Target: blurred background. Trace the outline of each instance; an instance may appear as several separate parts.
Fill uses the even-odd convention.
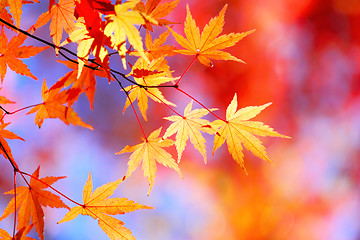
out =
[[[114,196],[127,198],[155,208],[151,210],[141,210],[119,216],[137,239],[165,240],[202,239],[253,239],[360,240],[360,29],[360,0],[311,0],[295,1],[287,0],[225,1],[221,0],[189,1],[182,0],[169,20],[184,22],[187,3],[200,29],[228,3],[223,33],[257,30],[234,46],[228,51],[248,64],[214,61],[214,67],[208,69],[196,61],[181,83],[183,89],[207,106],[219,108],[218,114],[224,117],[226,108],[236,92],[240,107],[274,102],[255,119],[271,126],[279,132],[292,137],[292,139],[262,138],[275,167],[245,151],[245,165],[248,171],[248,177],[231,157],[225,144],[211,156],[213,138],[207,135],[208,164],[204,164],[201,154],[188,143],[180,165],[184,176],[183,180],[172,170],[159,165],[156,179],[151,195],[147,196],[148,184],[140,168],[120,185]],[[66,125],[59,120],[46,120],[40,131],[34,123],[34,115],[27,115],[23,112],[6,117],[6,122],[11,121],[10,130],[22,137],[27,141],[8,140],[15,159],[22,170],[31,173],[41,164],[40,176],[68,176],[53,185],[75,200],[82,201],[82,189],[91,170],[94,188],[123,177],[126,173],[129,154],[113,155],[128,145],[140,143],[141,132],[131,108],[122,114],[125,98],[117,85],[99,77],[97,81],[94,110],[90,110],[88,100],[83,95],[74,107],[84,121],[94,127],[94,131]],[[10,111],[41,102],[41,85],[44,78],[50,86],[69,70],[57,61],[51,48],[34,57],[24,61],[39,81],[15,74],[9,68],[0,94],[17,103],[6,107]],[[45,239],[107,239],[95,220],[82,215],[71,222],[56,224],[68,210],[46,208]],[[161,118],[174,114],[164,106],[151,102],[148,113],[149,122],[142,121],[146,134],[162,126],[169,127],[169,122]],[[20,27],[26,29],[32,25],[40,14],[48,9],[48,1],[25,6]],[[0,191],[5,192],[12,188],[12,168],[3,157],[0,162]],[[180,76],[191,61],[193,57],[175,56],[168,59],[176,77]],[[191,99],[170,89],[164,91],[166,98],[176,104],[180,114]],[[1,227],[11,232],[13,221],[11,217],[0,223]],[[48,24],[35,32],[49,41]],[[2,195],[0,204],[2,212],[11,196]],[[115,57],[112,67],[121,70],[121,63]],[[182,34],[184,29],[181,23],[173,28]],[[29,38],[24,44],[42,46]],[[168,43],[175,43],[171,35]],[[18,184],[23,184],[19,177]]]

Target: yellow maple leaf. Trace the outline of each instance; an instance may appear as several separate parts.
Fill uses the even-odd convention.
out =
[[[267,155],[266,150],[261,141],[253,135],[280,137],[285,138],[289,138],[288,136],[282,135],[273,130],[272,128],[258,121],[247,121],[254,117],[271,104],[270,102],[261,106],[250,106],[237,110],[237,95],[235,94],[233,99],[226,110],[226,120],[216,120],[210,124],[213,128],[217,129],[217,133],[215,135],[213,153],[227,140],[228,149],[234,160],[239,163],[242,168],[246,171],[244,164],[244,158],[242,144],[256,156],[272,164],[274,164]]]
[[[93,191],[91,174],[89,171],[89,175],[83,190],[83,205],[71,208],[69,212],[58,223],[69,221],[75,219],[79,214],[83,215],[87,215],[97,220],[99,225],[108,236],[113,240],[117,239],[130,240],[136,240],[131,234],[131,231],[125,227],[123,222],[113,217],[109,216],[110,215],[124,214],[133,211],[141,209],[151,209],[152,207],[145,206],[134,202],[125,198],[109,198],[114,192],[118,186],[122,181],[122,179],[102,185]]]
[[[192,16],[187,4],[187,14],[184,26],[184,31],[187,39],[170,28],[169,28],[178,43],[186,49],[174,50],[179,53],[186,55],[196,55],[199,62],[207,66],[212,66],[213,64],[210,59],[221,60],[231,60],[240,62],[244,62],[242,60],[237,58],[226,52],[222,51],[222,49],[230,47],[234,45],[243,38],[256,30],[253,30],[241,33],[232,33],[225,35],[217,36],[222,32],[224,24],[224,16],[227,6],[226,4],[218,15],[210,20],[208,24],[204,28],[201,34],[199,29],[196,25],[196,23]]]
[[[142,163],[142,168],[144,172],[144,176],[146,177],[149,183],[149,187],[148,196],[152,189],[154,183],[157,170],[156,162],[157,162],[167,167],[169,167],[177,171],[181,178],[182,176],[178,165],[169,153],[162,148],[167,147],[174,145],[174,141],[168,139],[162,140],[159,136],[161,131],[161,127],[151,133],[147,139],[143,139],[143,143],[138,144],[134,146],[127,146],[119,152],[115,154],[120,154],[128,152],[133,152],[130,157],[130,161],[128,163],[128,168],[126,176],[130,176],[133,171]]]
[[[210,112],[205,109],[196,109],[192,110],[193,99],[186,107],[184,111],[184,116],[175,115],[168,117],[163,118],[173,122],[167,129],[163,137],[165,139],[171,136],[176,133],[176,139],[175,144],[178,154],[178,162],[180,162],[181,157],[186,145],[188,138],[191,142],[198,151],[203,155],[205,163],[207,163],[205,142],[206,142],[205,138],[202,136],[201,131],[206,132],[210,134],[214,134],[215,132],[213,128],[211,128],[210,123],[207,119],[201,119]],[[209,109],[213,111],[217,109]]]
[[[110,14],[106,16],[107,23],[104,30],[104,34],[110,38],[113,45],[113,48],[118,50],[119,54],[122,58],[123,66],[126,70],[126,65],[125,58],[126,50],[125,43],[127,38],[134,49],[138,51],[140,55],[145,59],[147,59],[144,53],[142,39],[138,30],[134,25],[138,25],[145,24],[146,21],[151,22],[157,25],[157,21],[148,16],[144,13],[139,12],[134,9],[141,0],[132,0],[124,3],[116,4],[114,8],[115,10],[115,14]]]
[[[172,56],[178,54],[173,50],[177,49],[173,46],[169,45],[164,45],[164,44],[168,37],[170,32],[171,31],[167,30],[159,35],[159,37],[153,40],[148,30],[145,39],[145,48],[146,46],[145,54],[151,63],[152,59],[153,60],[163,57],[162,61],[157,68],[158,71],[162,71],[166,72],[167,76],[171,77],[171,71],[167,61],[164,57],[167,57]],[[138,52],[133,50],[130,54],[136,56],[140,56]]]
[[[154,60],[149,63],[144,60],[143,58],[139,58],[133,67],[132,73],[130,73],[134,78],[137,83],[143,86],[153,86],[146,88],[136,85],[131,85],[125,88],[128,93],[128,97],[125,104],[123,111],[124,112],[131,103],[137,99],[138,106],[143,117],[147,122],[146,112],[148,107],[148,97],[155,101],[155,102],[167,104],[172,106],[176,105],[166,100],[159,88],[155,88],[154,86],[158,86],[161,84],[179,79],[177,78],[169,77],[167,72],[161,71],[157,71],[162,64],[164,59],[164,56]],[[138,75],[133,73],[137,71],[143,71],[148,74]]]

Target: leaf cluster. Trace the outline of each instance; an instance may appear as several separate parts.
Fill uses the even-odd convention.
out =
[[[167,17],[178,6],[179,0],[168,1],[154,0],[143,1],[139,0],[118,1],[114,4],[109,0],[49,0],[49,5],[27,31],[20,28],[22,11],[25,4],[39,1],[5,0],[0,3],[0,70],[1,84],[5,81],[8,67],[17,73],[34,79],[38,79],[20,59],[33,57],[50,47],[59,58],[58,62],[67,66],[70,70],[49,88],[44,78],[41,91],[42,102],[24,107],[12,112],[7,111],[3,106],[9,104],[16,104],[0,94],[1,119],[0,124],[0,154],[11,163],[15,175],[20,174],[27,186],[15,187],[4,194],[14,195],[0,218],[0,222],[14,212],[17,223],[12,236],[0,228],[0,236],[5,239],[32,239],[26,235],[34,227],[40,239],[44,239],[44,207],[65,208],[70,210],[59,223],[73,220],[79,215],[87,215],[98,221],[99,226],[112,239],[135,239],[129,229],[125,228],[123,222],[112,216],[150,207],[139,204],[125,198],[109,198],[121,182],[132,174],[141,165],[149,185],[149,195],[154,185],[158,163],[173,169],[182,177],[179,165],[188,141],[199,151],[206,164],[208,160],[204,133],[214,136],[213,153],[225,142],[232,157],[246,172],[244,160],[243,147],[251,151],[254,155],[272,164],[258,136],[288,137],[279,133],[261,122],[251,120],[272,103],[259,106],[252,106],[239,109],[236,92],[226,110],[225,119],[215,114],[216,108],[209,108],[181,88],[181,80],[196,60],[205,67],[213,67],[213,60],[229,60],[239,62],[243,61],[223,50],[236,44],[255,30],[239,33],[222,34],[227,5],[200,31],[187,4],[184,26],[184,35],[174,30],[172,25],[182,20],[171,21]],[[40,129],[47,118],[59,119],[67,125],[71,124],[92,130],[97,129],[82,120],[72,107],[77,101],[80,95],[85,93],[93,110],[97,82],[100,78],[106,79],[112,85],[117,84],[126,96],[123,112],[130,107],[134,113],[143,137],[139,144],[126,146],[116,154],[131,153],[126,176],[93,190],[90,172],[83,190],[83,203],[78,203],[52,186],[55,182],[65,177],[39,177],[39,166],[32,175],[20,170],[12,154],[6,139],[23,139],[14,133],[4,129],[11,123],[5,121],[6,116],[31,108],[26,114],[35,114],[35,123]],[[162,126],[147,135],[142,125],[148,121],[148,113],[149,99],[173,112],[173,115],[162,117],[170,122],[162,134]],[[176,104],[168,100],[161,90],[168,88],[191,99],[181,115],[176,109]],[[168,57],[194,56],[192,61],[181,76],[173,76],[174,72],[168,61]],[[51,42],[36,36],[37,30],[48,24]],[[23,45],[27,37],[40,42],[47,46],[39,47]],[[115,54],[121,58],[120,70],[111,67]],[[3,28],[8,27],[15,36],[9,40]],[[177,152],[177,160],[166,149],[174,146]],[[70,208],[60,198],[60,196],[78,206]],[[76,45],[77,49],[74,53],[67,48],[69,44]],[[167,41],[170,34],[174,37],[176,45]],[[145,39],[141,37],[141,31],[146,31]],[[154,39],[154,31],[160,34]],[[193,108],[194,102],[201,107]],[[207,119],[211,115],[215,120]],[[138,110],[143,119],[138,116]]]

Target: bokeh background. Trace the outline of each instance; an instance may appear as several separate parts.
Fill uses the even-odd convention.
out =
[[[120,185],[114,196],[125,197],[146,205],[153,206],[155,210],[140,210],[119,217],[138,239],[168,240],[199,239],[253,239],[360,240],[360,234],[360,16],[360,0],[311,0],[297,1],[287,0],[225,1],[221,0],[189,1],[182,0],[169,19],[183,23],[188,3],[194,17],[201,28],[228,3],[223,33],[238,32],[256,29],[255,33],[247,37],[228,51],[248,64],[214,61],[214,67],[207,68],[196,62],[182,81],[182,88],[207,106],[219,108],[218,114],[224,117],[226,107],[237,92],[240,107],[274,102],[257,119],[273,127],[281,133],[293,137],[289,139],[262,138],[275,167],[245,152],[248,177],[232,159],[224,145],[211,157],[212,137],[207,137],[208,163],[204,164],[201,155],[189,144],[179,165],[185,178],[181,180],[175,171],[159,166],[154,188],[150,196],[145,196],[149,188],[140,168]],[[24,171],[31,173],[41,164],[40,176],[68,176],[53,185],[77,201],[82,200],[82,190],[90,170],[95,187],[125,176],[129,154],[113,155],[127,144],[134,145],[140,141],[141,132],[131,109],[122,114],[125,97],[116,84],[108,84],[106,79],[98,79],[93,112],[90,108],[84,95],[74,107],[84,121],[94,127],[95,131],[65,125],[58,120],[46,120],[40,131],[34,124],[34,115],[27,115],[23,112],[7,117],[12,123],[9,129],[24,138],[25,142],[14,140],[9,142],[15,159]],[[48,49],[34,58],[25,61],[39,80],[35,81],[8,71],[1,94],[17,103],[6,107],[10,110],[41,102],[41,85],[44,77],[50,86],[69,69],[57,62],[52,49]],[[81,216],[71,222],[56,224],[67,211],[55,209],[45,209],[45,239],[107,239],[94,219]],[[151,102],[148,115],[149,121],[144,124],[145,132],[149,133],[161,126],[170,124],[161,118],[173,114],[165,107]],[[21,26],[25,29],[32,25],[40,14],[48,8],[48,0],[37,4],[25,6]],[[12,168],[3,157],[0,163],[0,191],[5,192],[12,188]],[[192,57],[176,56],[168,59],[178,77],[191,61]],[[190,99],[172,90],[165,90],[166,97],[178,105],[177,110],[181,113]],[[36,31],[37,35],[49,39],[47,25]],[[0,222],[0,227],[11,231],[12,218]],[[11,196],[3,195],[0,199],[0,209],[4,209]],[[120,61],[114,60],[113,68],[121,69]],[[27,45],[40,45],[32,40],[26,40]],[[182,34],[183,25],[173,27]],[[168,42],[175,42],[171,36]]]

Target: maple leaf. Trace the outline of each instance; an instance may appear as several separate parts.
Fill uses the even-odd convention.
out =
[[[1,105],[6,104],[13,104],[16,102],[11,101],[5,97],[4,96],[0,96],[0,106],[1,108]],[[0,120],[0,124],[3,124],[4,122],[4,114],[5,114],[2,107],[1,109],[0,107],[0,117],[1,116]],[[0,90],[2,89],[0,86]]]
[[[58,118],[68,125],[70,124],[76,125],[87,128],[93,130],[92,126],[89,125],[83,122],[74,110],[71,107],[63,105],[68,102],[68,96],[65,91],[58,92],[61,89],[48,90],[45,80],[45,78],[42,87],[42,93],[43,103],[40,104],[32,108],[27,114],[38,112],[35,117],[35,122],[40,128],[45,118]]]
[[[161,130],[161,126],[160,128],[152,132],[147,139],[142,139],[143,143],[132,146],[127,145],[120,151],[115,154],[120,154],[128,152],[133,152],[130,157],[130,161],[128,163],[128,168],[127,172],[126,177],[129,177],[134,170],[142,163],[142,168],[144,172],[144,175],[147,179],[149,183],[149,187],[148,196],[152,189],[154,183],[157,170],[156,162],[157,162],[167,167],[169,167],[177,171],[182,179],[182,175],[178,166],[178,165],[169,153],[162,148],[174,145],[174,141],[167,139],[163,139],[159,137]]]
[[[173,46],[169,45],[163,45],[167,39],[169,35],[170,31],[168,30],[161,34],[160,34],[158,38],[153,40],[149,32],[147,32],[145,39],[146,52],[145,52],[150,61],[161,57],[164,56],[171,56],[177,54],[174,50],[177,49]]]
[[[29,237],[26,236],[30,231],[34,225],[35,224],[30,224],[32,225],[29,225],[20,229],[15,235],[14,238],[7,232],[5,230],[1,229],[0,230],[0,239],[5,240],[36,240],[36,239]]]
[[[0,217],[0,221],[7,217],[17,209],[18,218],[17,219],[18,222],[17,227],[18,230],[28,226],[31,221],[35,225],[35,229],[39,236],[41,240],[45,239],[44,238],[44,213],[42,207],[61,208],[65,208],[70,209],[67,205],[63,203],[60,197],[44,189],[51,185],[60,179],[65,177],[47,177],[39,179],[39,172],[40,166],[34,172],[30,180],[30,184],[28,187],[22,186],[16,188],[16,192],[14,189],[3,194],[16,194],[16,202],[14,197],[12,198],[5,209],[2,216]]]
[[[0,0],[0,18],[7,22],[11,24],[13,24],[13,20],[12,20],[11,16],[5,7],[9,5],[8,4],[7,1],[3,0]],[[0,22],[0,26],[6,26],[7,28],[11,28],[7,25],[6,25],[2,22]]]
[[[262,122],[252,121],[247,121],[254,117],[271,104],[270,102],[261,106],[250,106],[237,110],[237,95],[235,94],[233,99],[227,108],[226,113],[226,121],[222,120],[216,120],[210,124],[213,128],[217,129],[217,133],[215,135],[213,153],[227,140],[228,149],[235,161],[239,163],[242,168],[246,171],[244,164],[244,158],[242,144],[256,156],[272,164],[274,164],[267,155],[266,150],[259,139],[253,135],[279,137],[286,138],[290,137],[278,133],[268,126],[263,124]]]
[[[59,46],[62,38],[63,30],[65,30],[69,35],[75,28],[75,21],[74,12],[75,0],[60,0],[59,3],[54,2],[50,10],[40,15],[37,21],[34,26],[34,29],[37,29],[44,25],[51,20],[49,30],[50,28],[50,35],[53,39],[53,43],[57,46]],[[56,47],[56,54],[58,54],[59,49]]]
[[[124,3],[115,5],[115,14],[110,14],[106,16],[107,23],[104,32],[105,35],[110,37],[113,44],[113,48],[118,50],[119,54],[122,58],[123,66],[126,70],[125,53],[126,55],[126,47],[125,43],[127,38],[134,49],[138,51],[143,58],[147,59],[144,53],[142,39],[138,30],[133,24],[145,24],[145,20],[154,24],[158,22],[145,14],[135,10],[135,6],[141,1],[139,0],[132,0]]]
[[[158,38],[153,40],[148,30],[145,39],[145,45],[146,47],[145,54],[149,60],[150,61],[161,58],[161,57],[165,57],[172,56],[178,54],[173,50],[177,49],[173,46],[169,45],[163,45],[167,39],[169,35],[170,31],[168,30],[161,34],[160,34]],[[172,77],[171,73],[170,68],[166,59],[164,58],[163,58],[162,62],[158,65],[157,70],[165,72],[167,76]],[[140,56],[140,54],[136,51],[134,51],[130,54],[136,56]]]
[[[90,68],[85,67],[78,78],[78,68],[76,63],[69,61],[65,61],[57,60],[64,64],[68,67],[75,70],[69,72],[64,76],[58,80],[58,82],[51,87],[49,91],[55,90],[59,88],[67,87],[72,85],[68,91],[68,97],[66,101],[71,106],[78,98],[81,93],[84,92],[88,98],[90,105],[91,109],[93,109],[93,101],[94,101],[96,81],[95,76],[107,78],[107,74],[101,70],[94,70]],[[95,67],[95,64],[92,63],[88,66]]]
[[[83,215],[87,215],[97,220],[99,225],[111,240],[119,239],[130,240],[136,239],[131,234],[130,230],[123,226],[123,222],[108,215],[112,215],[122,214],[141,209],[151,209],[151,207],[139,204],[125,198],[109,198],[114,192],[118,186],[122,181],[122,179],[108,183],[99,187],[93,192],[91,173],[90,173],[83,190],[83,205],[71,208],[69,212],[58,223],[69,221],[75,219],[79,214]]]
[[[11,158],[9,159],[14,165],[14,166],[18,167],[16,163],[13,158],[10,147],[9,146],[5,139],[19,139],[25,141],[25,140],[12,132],[4,129],[11,123],[1,123],[0,126],[0,154],[2,154],[6,159]]]
[[[202,136],[201,131],[211,134],[215,134],[215,130],[211,128],[210,123],[207,119],[201,119],[210,112],[205,109],[196,109],[192,110],[193,99],[186,107],[184,111],[184,116],[175,115],[168,117],[163,118],[173,122],[167,129],[163,137],[165,139],[171,136],[176,133],[176,139],[175,144],[178,154],[178,162],[180,162],[181,157],[186,145],[188,138],[191,142],[198,151],[203,155],[205,163],[207,162],[206,153],[205,143],[206,141],[204,137]],[[211,112],[218,109],[210,109]]]
[[[149,64],[143,58],[139,58],[137,62],[134,64],[133,69],[131,74],[134,78],[137,83],[144,86],[158,86],[161,84],[175,80],[179,78],[173,78],[168,76],[167,72],[156,72],[157,69],[161,64],[164,58],[164,57],[151,61]],[[152,87],[148,88],[141,87],[137,85],[131,85],[123,89],[128,92],[128,97],[125,104],[123,111],[124,112],[131,103],[137,99],[138,106],[143,117],[147,122],[146,112],[148,107],[148,97],[149,97],[156,102],[170,105],[175,106],[176,105],[165,99],[161,91],[157,88]],[[147,73],[146,75],[141,75],[133,74],[140,71],[153,73],[151,74]]]
[[[10,13],[11,13],[16,23],[17,28],[18,27],[20,26],[20,22],[22,11],[22,5],[25,4],[34,3],[34,2],[38,3],[40,1],[36,0],[1,0],[0,5],[0,12],[3,9],[7,6],[9,6]],[[7,15],[6,13],[4,16],[5,16],[9,15],[8,14],[6,10]],[[8,19],[8,17],[5,18]]]
[[[156,20],[157,20],[159,26],[161,26],[175,23],[161,18],[165,17],[171,12],[172,12],[179,2],[179,0],[177,0],[160,4],[161,0],[147,0],[145,6],[143,2],[138,3],[136,7],[137,10],[146,14]],[[150,31],[153,31],[153,26],[152,28],[151,22],[145,22],[147,23],[143,24],[144,28]]]
[[[196,55],[199,62],[207,66],[212,66],[213,64],[210,59],[221,60],[231,60],[240,62],[244,62],[221,49],[230,47],[234,45],[244,37],[254,32],[256,30],[253,30],[241,33],[232,33],[225,35],[217,36],[222,32],[224,24],[224,16],[227,6],[226,4],[218,15],[210,20],[208,24],[204,28],[200,36],[200,31],[196,24],[195,20],[193,19],[188,5],[187,6],[187,14],[184,26],[184,30],[186,37],[186,39],[181,35],[169,28],[178,43],[186,49],[178,50],[174,50],[177,52],[186,55]]]
[[[108,52],[105,46],[110,46],[110,38],[104,35],[103,30],[103,25],[104,25],[99,16],[99,14],[97,14],[99,21],[95,21],[95,23],[91,25],[85,25],[83,21],[78,21],[76,24],[77,29],[70,33],[69,37],[59,46],[63,46],[70,42],[77,42],[78,44],[77,52],[78,60],[78,76],[79,78],[82,71],[84,65],[87,61],[91,52],[92,52],[96,60],[103,65],[106,63],[108,64]]]
[[[7,43],[7,38],[2,28],[0,38],[0,72],[1,82],[2,84],[7,70],[7,66],[9,66],[11,70],[15,71],[16,73],[30,77],[36,80],[37,78],[32,74],[28,68],[19,58],[28,58],[35,55],[49,47],[48,46],[44,47],[21,46],[24,42],[26,38],[26,35],[22,34],[15,36]]]
[[[0,104],[14,104],[15,102],[8,100],[6,97],[0,96]],[[1,87],[0,90],[2,89]]]

